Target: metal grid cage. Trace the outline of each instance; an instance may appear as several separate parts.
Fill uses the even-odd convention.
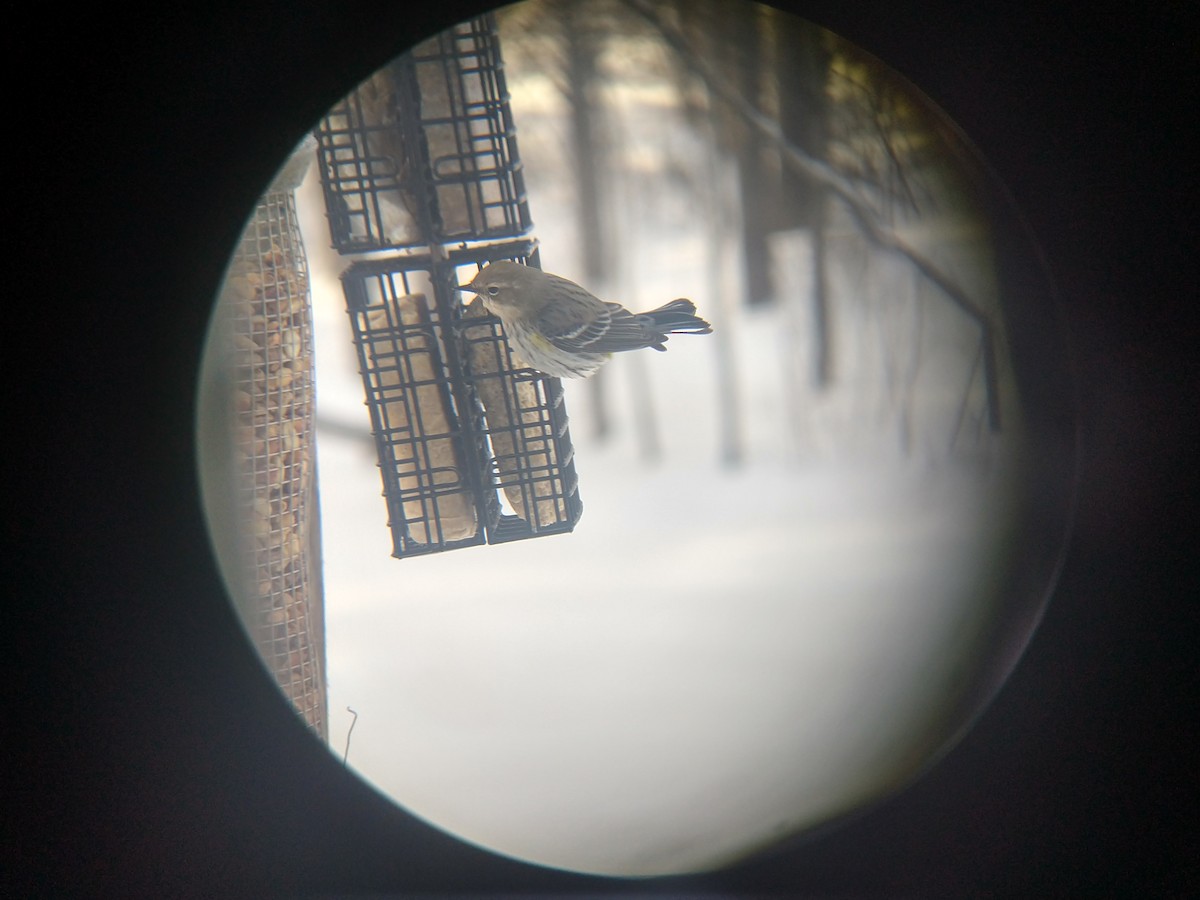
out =
[[[359,262],[347,269],[342,279],[376,444],[393,539],[393,556],[402,557],[485,543],[496,543],[573,530],[582,512],[560,381],[523,367],[512,358],[499,321],[485,312],[479,303],[464,307],[456,290],[460,271],[474,273],[482,264],[478,248],[468,256],[453,253],[445,260],[416,256]],[[529,258],[531,243],[485,248],[492,258]]]
[[[371,77],[331,109],[316,129],[319,168],[327,207],[333,246],[341,253],[413,248],[434,243],[515,238],[527,232],[531,226],[494,17],[488,15],[475,18],[420,44]]]
[[[313,422],[314,392],[311,315],[306,261],[291,192],[279,191],[262,196],[235,251],[222,295],[222,317],[233,347],[230,371],[235,424],[233,435],[237,528],[240,538],[241,588],[238,600],[253,640],[281,689],[312,729],[323,739],[327,737],[323,596],[321,582]]]

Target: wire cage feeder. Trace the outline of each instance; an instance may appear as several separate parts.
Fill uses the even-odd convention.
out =
[[[316,130],[319,163],[334,248],[343,253],[419,248],[433,244],[510,238],[526,233],[531,227],[494,17],[477,17],[420,44],[373,75],[329,111]]]
[[[560,381],[525,368],[513,358],[498,321],[476,304],[466,308],[456,298],[456,260],[441,263],[425,255],[361,262],[346,270],[343,279],[387,502],[395,556],[400,557],[484,543],[497,543],[572,530],[582,512]],[[473,254],[466,266],[478,266]]]
[[[464,307],[457,287],[489,261],[507,259],[536,263],[536,241],[526,236],[531,226],[494,18],[484,15],[424,42],[377,73],[333,108],[314,133],[333,246],[343,254],[384,251],[354,263],[341,275],[381,472],[396,558],[572,531],[582,512],[561,382],[524,367],[512,357],[501,326],[478,302]]]
[[[232,434],[236,477],[233,487],[240,532],[247,537],[240,545],[239,602],[256,646],[279,686],[311,728],[323,738],[327,737],[323,604],[313,422],[312,330],[307,265],[291,190],[271,190],[260,199],[235,250],[219,307],[233,350],[230,369],[236,424]]]

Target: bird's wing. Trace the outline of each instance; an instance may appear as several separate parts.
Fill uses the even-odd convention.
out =
[[[635,316],[618,303],[597,301],[586,306],[587,318],[579,317],[580,308],[553,304],[546,307],[538,317],[538,329],[557,347],[567,352],[608,353],[637,349],[661,343],[663,339],[644,317]]]
[[[578,296],[579,287],[567,282],[573,289],[579,303],[549,303],[538,313],[536,321],[538,330],[557,347],[568,352],[604,352],[595,350],[594,344],[603,338],[610,327],[612,316],[608,305],[591,296]]]
[[[666,339],[653,326],[653,322],[645,316],[635,315],[617,303],[606,303],[610,318],[610,323],[604,334],[589,348],[597,352],[610,352],[632,350],[660,344]]]

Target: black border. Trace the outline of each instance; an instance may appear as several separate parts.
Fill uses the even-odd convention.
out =
[[[409,818],[337,769],[284,709],[223,603],[197,500],[191,442],[195,374],[214,287],[252,202],[288,149],[338,96],[404,46],[481,8],[457,1],[418,11],[398,2],[246,3],[24,12],[9,92],[13,155],[7,166],[18,278],[6,305],[8,607],[15,616],[7,736],[18,762],[6,825],[5,895],[178,896],[717,893],[723,896],[1182,897],[1197,878],[1196,751],[1198,588],[1191,472],[1196,448],[1195,180],[1186,112],[1196,109],[1195,11],[1181,2],[1112,13],[1104,5],[810,2],[791,7],[877,55],[927,92],[970,136],[1009,187],[1046,253],[1071,327],[1081,386],[1083,479],[1076,530],[1055,599],[1015,675],[964,742],[913,787],[842,828],[710,876],[630,883],[557,873],[479,852]]]

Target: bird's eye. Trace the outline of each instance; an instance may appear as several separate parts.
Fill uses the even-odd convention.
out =
[[[487,293],[491,296],[496,296],[500,290],[498,286],[493,285],[487,288]]]

